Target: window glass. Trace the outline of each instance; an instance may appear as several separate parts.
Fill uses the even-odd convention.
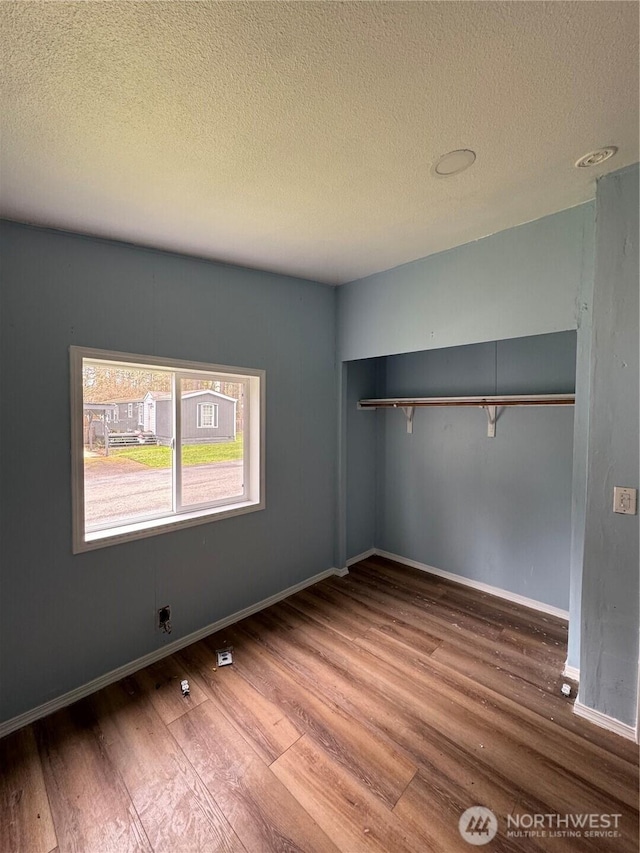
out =
[[[182,481],[181,504],[185,506],[241,498],[244,494],[244,481],[245,477],[243,443],[245,383],[241,381],[226,381],[219,379],[206,379],[185,377],[180,380],[181,398],[181,443]]]
[[[264,372],[189,363],[71,347],[74,552],[159,532],[171,525],[182,526],[264,507],[264,427],[263,418]]]
[[[83,389],[84,435],[83,439],[85,528],[88,532],[119,522],[156,516],[160,513],[170,513],[173,509],[172,482],[172,454],[170,448],[173,425],[168,422],[163,434],[159,435],[150,422],[146,431],[129,420],[115,427],[111,413],[120,399],[145,398],[147,411],[157,396],[170,399],[171,377],[169,373],[88,361],[83,368]],[[131,412],[135,403],[127,402],[127,407]]]

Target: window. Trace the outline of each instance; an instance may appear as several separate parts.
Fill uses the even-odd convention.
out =
[[[199,403],[197,409],[197,424],[198,428],[218,428],[218,405],[210,403]]]
[[[76,553],[264,508],[264,371],[205,364],[71,347],[73,549]],[[101,428],[97,412],[103,411],[116,422],[117,399],[138,399],[136,416],[145,433],[113,432]],[[125,403],[127,415],[132,418],[134,403]],[[206,430],[216,429],[213,437]]]

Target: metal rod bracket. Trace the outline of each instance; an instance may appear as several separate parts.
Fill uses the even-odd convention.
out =
[[[407,423],[407,433],[412,435],[413,431],[413,420],[415,411],[415,407],[411,406],[412,407],[402,407],[402,411],[403,411],[406,417]]]
[[[494,405],[490,405],[482,408],[486,409],[488,421],[487,428],[487,436],[493,438],[496,434],[496,417],[497,407]]]

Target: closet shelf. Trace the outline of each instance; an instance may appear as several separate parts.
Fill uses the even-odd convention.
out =
[[[575,405],[575,394],[543,394],[541,395],[505,395],[483,396],[435,397],[410,397],[362,399],[358,403],[358,409],[398,408],[403,411],[407,419],[407,433],[413,433],[413,419],[415,408],[422,407],[478,407],[483,408],[487,411],[488,421],[488,437],[495,437],[496,416],[497,408],[509,406],[562,406]]]

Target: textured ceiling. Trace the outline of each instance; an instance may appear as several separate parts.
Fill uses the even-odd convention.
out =
[[[638,2],[551,2],[78,2],[2,2],[0,8],[4,60],[0,213],[7,218],[129,241],[338,284],[454,246],[593,198],[595,177],[638,160]],[[433,163],[444,151],[471,147],[478,156],[472,169],[446,180],[433,176]],[[619,155],[600,167],[580,171],[572,165],[580,155],[608,143],[619,146]]]

